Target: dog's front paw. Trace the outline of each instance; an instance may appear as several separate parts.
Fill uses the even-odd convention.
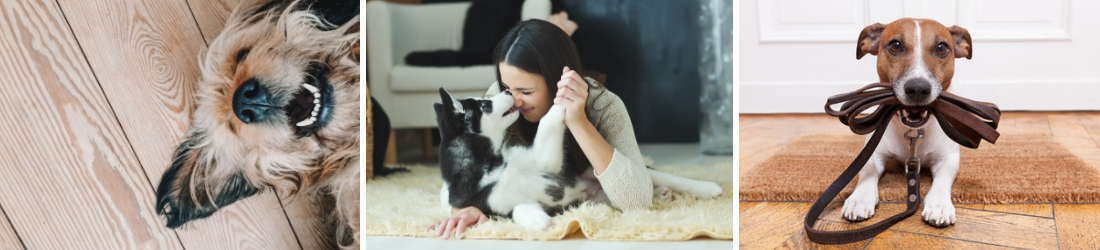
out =
[[[664,202],[673,200],[673,197],[672,192],[669,188],[661,186],[660,187],[656,187],[653,192],[654,196],[654,198],[661,202]]]
[[[542,119],[543,121],[556,122],[553,124],[564,124],[565,114],[565,109],[564,105],[553,105]]]
[[[686,192],[700,198],[714,198],[722,194],[722,188],[718,184],[711,182],[703,181],[699,181],[698,183],[689,188]]]
[[[872,217],[878,200],[878,196],[877,189],[868,188],[862,189],[857,188],[850,197],[847,198],[842,209],[842,217],[847,220],[853,222],[857,222],[864,221]]]
[[[513,214],[513,221],[522,226],[529,231],[540,231],[546,229],[550,224],[551,217],[540,206],[532,204],[523,204],[515,207]]]
[[[956,215],[955,208],[951,202],[949,195],[930,192],[925,198],[924,203],[924,207],[922,211],[922,217],[925,222],[933,227],[942,228],[955,224],[956,220]]]

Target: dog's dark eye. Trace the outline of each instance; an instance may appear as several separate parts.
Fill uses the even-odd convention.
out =
[[[486,108],[491,106],[491,103],[484,101],[483,101],[479,103],[481,108]]]
[[[897,40],[893,40],[888,43],[886,47],[889,52],[894,55],[899,55],[905,52],[905,49],[901,42]]]
[[[241,49],[237,54],[235,58],[236,63],[238,63],[238,64],[245,59],[250,51],[249,49]]]
[[[933,52],[938,57],[943,58],[947,56],[950,52],[951,50],[949,46],[945,43],[941,42],[942,43],[937,44]]]

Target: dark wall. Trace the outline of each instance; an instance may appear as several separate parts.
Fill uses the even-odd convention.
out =
[[[606,87],[621,97],[627,108],[639,143],[654,142],[699,142],[700,96],[700,80],[697,66],[700,60],[698,23],[700,2],[692,0],[564,0],[565,9],[580,28],[572,35],[586,67],[607,74]]]

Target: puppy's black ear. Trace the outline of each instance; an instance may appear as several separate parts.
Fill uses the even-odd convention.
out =
[[[443,118],[443,114],[445,114],[443,110],[443,105],[440,103],[434,103],[433,106],[436,116],[437,120],[437,124],[439,128],[443,128],[445,123]]]
[[[865,54],[877,55],[879,48],[879,38],[886,25],[879,23],[875,23],[864,28],[861,32],[857,41],[856,56],[857,60],[862,58]]]
[[[454,107],[448,107],[453,101],[451,96],[445,89],[441,87],[439,90],[440,95],[442,102],[440,103],[444,104],[448,104],[446,105],[442,105],[444,106],[442,110],[445,112],[453,112]]]
[[[208,150],[202,142],[205,138],[204,133],[192,131],[188,139],[176,148],[174,160],[169,169],[164,173],[156,191],[157,195],[156,212],[167,217],[167,227],[175,228],[193,220],[208,217],[222,207],[230,205],[236,201],[259,193],[260,189],[250,183],[239,170],[208,156]]]
[[[453,98],[451,94],[441,87],[439,91],[442,99],[443,110],[445,114],[464,113],[463,107],[459,100]]]

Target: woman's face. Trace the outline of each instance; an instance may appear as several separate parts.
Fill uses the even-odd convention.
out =
[[[524,71],[505,62],[501,62],[498,66],[500,71],[502,81],[506,89],[502,91],[510,91],[515,101],[515,106],[526,120],[533,123],[538,122],[547,112],[552,103],[551,95],[542,76]]]

